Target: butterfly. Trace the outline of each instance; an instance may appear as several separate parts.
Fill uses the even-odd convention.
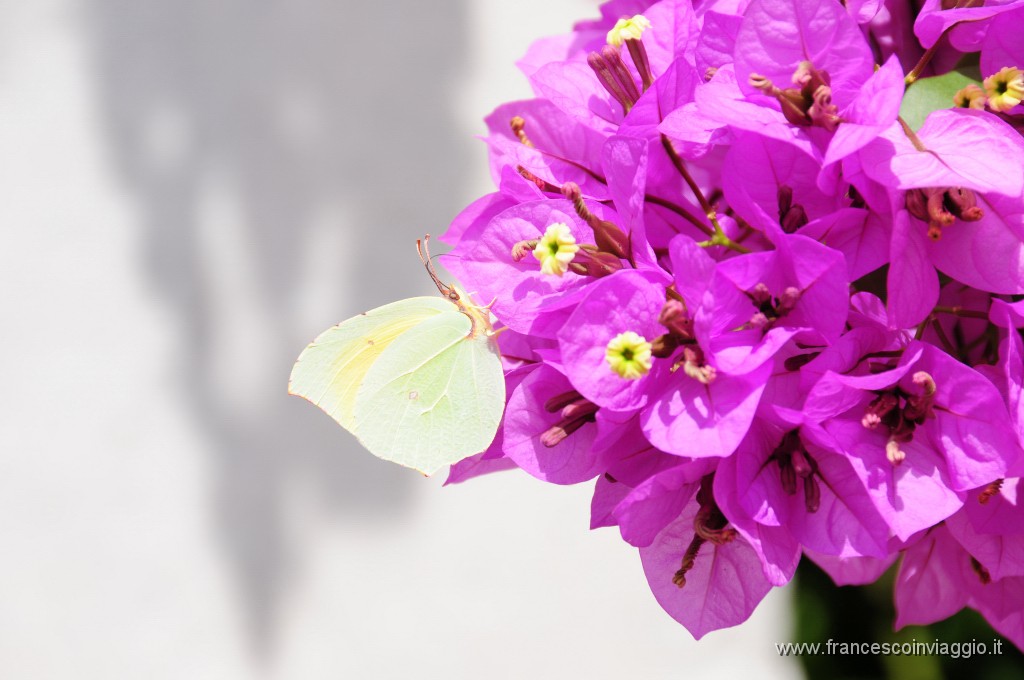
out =
[[[505,406],[505,385],[496,335],[490,321],[489,308],[472,305],[468,295],[454,285],[443,284],[430,262],[427,236],[416,244],[420,259],[443,297],[425,296],[406,299],[367,311],[326,330],[302,351],[291,371],[288,393],[308,399],[354,435],[372,454],[428,474],[486,449],[494,439]]]

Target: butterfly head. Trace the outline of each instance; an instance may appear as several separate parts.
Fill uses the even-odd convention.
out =
[[[470,296],[453,284],[445,284],[437,274],[430,257],[429,250],[429,241],[430,235],[426,234],[423,240],[417,240],[417,250],[422,263],[441,294],[456,305],[460,311],[468,316],[472,323],[470,337],[476,337],[482,334],[490,334],[492,330],[492,325],[490,321],[490,305],[483,307],[472,304]]]

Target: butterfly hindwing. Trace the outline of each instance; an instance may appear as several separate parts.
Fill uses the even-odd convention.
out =
[[[493,439],[505,405],[505,388],[499,355],[493,340],[484,334],[469,338],[471,323],[470,318],[453,307],[450,311],[424,320],[398,337],[381,355],[366,374],[355,400],[353,430],[362,443],[375,455],[430,474],[440,468],[486,449]]]

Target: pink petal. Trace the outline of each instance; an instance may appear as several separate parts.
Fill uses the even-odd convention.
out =
[[[899,125],[895,124],[859,152],[864,172],[877,182],[899,190],[923,187],[959,186],[982,192],[992,192],[1018,197],[1024,187],[1024,143],[1013,129],[992,113],[959,108],[938,110],[931,113],[917,135],[927,151],[916,149]]]
[[[985,212],[984,217],[976,222],[966,222],[959,220],[942,232],[942,238],[926,243],[926,249],[935,266],[956,280],[981,290],[1002,294],[1024,294],[1024,200],[1020,197],[1009,197],[996,194],[978,195],[978,204]]]
[[[825,571],[832,579],[837,586],[852,585],[864,585],[875,582],[896,560],[897,554],[892,554],[883,559],[871,557],[839,557],[818,553],[805,548],[803,553]]]
[[[770,362],[745,375],[733,376],[722,373],[710,384],[706,385],[677,372],[675,376],[676,386],[654,400],[641,414],[641,423],[648,438],[657,448],[673,454],[695,458],[728,456],[733,452],[745,435],[753,419],[757,404],[772,369]]]
[[[749,544],[742,537],[720,546],[707,543],[702,546],[682,588],[676,586],[672,579],[693,536],[693,521],[698,506],[693,502],[677,520],[662,531],[651,546],[639,549],[644,570],[653,593],[661,606],[698,640],[710,631],[737,625],[746,620],[772,586],[763,575],[760,560]]]
[[[757,92],[747,81],[750,73],[764,75],[780,88],[788,87],[797,68],[804,61],[809,61],[818,69],[828,71],[836,102],[842,107],[848,102],[843,100],[846,93],[854,91],[872,75],[873,60],[870,50],[858,25],[840,4],[829,0],[754,0],[747,8],[736,42],[735,61],[741,89],[750,94]]]
[[[967,574],[971,571],[969,556],[944,527],[940,526],[933,529],[917,543],[906,550],[897,575],[895,590],[895,600],[897,615],[895,625],[897,629],[910,625],[926,625],[945,618],[957,612],[967,604],[969,597]]]

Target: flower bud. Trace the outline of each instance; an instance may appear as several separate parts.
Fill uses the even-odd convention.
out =
[[[794,309],[800,300],[802,293],[798,288],[791,286],[786,288],[778,299],[776,306],[777,317],[781,318],[786,315]]]
[[[778,461],[780,477],[780,482],[785,492],[789,495],[795,495],[797,488],[797,476],[795,471],[789,460],[780,458]]]
[[[540,443],[549,449],[556,446],[584,425],[594,421],[598,406],[586,400],[581,400],[570,405],[563,409],[563,414],[568,410],[570,415],[565,415],[554,425],[540,435]]]
[[[793,189],[787,185],[780,185],[777,192],[777,198],[779,210],[779,220],[784,232],[790,234],[807,224],[809,220],[803,206],[798,204],[793,203]]]
[[[964,221],[971,222],[980,220],[984,215],[983,209],[977,205],[977,199],[973,190],[967,189],[960,187],[952,187],[946,190],[946,204],[952,214]]]
[[[586,206],[579,186],[573,182],[566,182],[562,187],[561,191],[567,200],[571,201],[578,216],[588,224],[594,232],[595,242],[599,250],[609,253],[623,259],[628,259],[630,250],[629,237],[615,224],[607,220],[602,220],[592,213]]]
[[[545,410],[551,413],[559,411],[566,406],[582,398],[582,396],[577,390],[571,390],[552,397],[547,400],[544,405]]]
[[[804,478],[803,483],[805,502],[805,507],[808,513],[815,513],[820,507],[821,496],[820,487],[816,478],[812,477]]]
[[[657,337],[651,341],[651,355],[657,358],[668,358],[678,349],[680,342],[678,338],[673,333],[666,333]]]
[[[927,372],[919,371],[912,376],[913,384],[921,390],[920,394],[907,396],[907,404],[903,413],[905,420],[919,424],[923,423],[925,419],[934,417],[933,409],[936,386],[933,378]]]
[[[898,466],[905,460],[906,454],[900,447],[899,443],[893,436],[886,442],[886,457],[893,466]]]
[[[670,333],[682,340],[688,340],[693,339],[693,321],[688,316],[684,305],[680,301],[670,298],[665,303],[659,315],[658,322],[669,330]]]
[[[527,136],[525,132],[525,120],[519,116],[514,116],[510,122],[510,126],[513,132],[521,143],[528,147],[533,148],[534,146],[531,140]]]
[[[803,449],[802,445],[798,444],[793,450],[791,454],[791,464],[797,476],[805,479],[811,476],[813,472],[813,468]]]
[[[542,192],[553,193],[559,193],[559,188],[536,175],[520,165],[516,165],[516,170],[523,178],[532,183]]]
[[[703,352],[698,346],[688,346],[684,348],[681,364],[686,375],[704,384],[710,384],[715,380],[717,373],[715,368],[706,364]],[[678,368],[679,364],[673,367],[673,369]]]
[[[808,110],[808,115],[813,124],[826,130],[832,133],[838,127],[840,120],[838,113],[838,107],[832,103],[832,92],[830,87],[826,85],[821,85],[814,91],[813,98],[813,103]]]
[[[654,80],[645,46],[640,38],[629,38],[625,42],[629,53],[636,69],[641,78],[643,91],[646,92],[653,83]]]
[[[587,62],[606,91],[622,106],[624,114],[628,113],[639,97],[639,92],[616,49],[606,45],[600,52],[593,52],[588,55]]]
[[[899,404],[898,398],[889,391],[880,395],[869,404],[863,417],[861,422],[864,427],[868,429],[873,429],[883,422],[886,418]]]
[[[578,250],[573,260],[569,264],[569,269],[580,275],[598,278],[614,273],[622,268],[621,260],[612,254],[598,251],[592,247],[585,247]]]

